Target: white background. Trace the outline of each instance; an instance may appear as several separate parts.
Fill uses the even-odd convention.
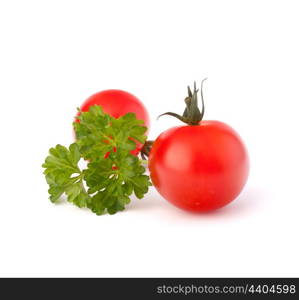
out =
[[[298,181],[299,46],[298,41],[299,19],[298,1],[213,1],[173,1],[0,1],[0,99],[1,103],[0,132],[1,141],[0,248],[0,276],[201,276],[299,276],[298,241],[299,210]],[[141,201],[134,199],[126,211],[113,215],[97,216],[86,210],[67,204],[53,205],[48,200],[47,189],[41,166],[49,148],[59,143],[66,145],[72,142],[71,122],[77,108],[91,93],[110,88],[118,88],[132,92],[144,102],[150,112],[152,123],[150,138],[155,138],[160,132],[180,123],[168,116],[155,121],[158,114],[171,110],[179,113],[183,111],[187,85],[208,76],[205,88],[206,118],[224,121],[234,127],[244,139],[250,153],[251,169],[249,181],[240,196],[226,208],[207,214],[190,214],[171,206],[154,189]]]

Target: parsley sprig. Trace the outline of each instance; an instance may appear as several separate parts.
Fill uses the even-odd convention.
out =
[[[146,141],[145,133],[147,129],[141,120],[137,120],[135,114],[129,113],[117,119],[105,114],[100,106],[90,106],[89,112],[79,111],[78,122],[73,123],[77,139],[75,143],[71,144],[69,148],[59,145],[49,150],[49,155],[46,159],[43,165],[45,169],[44,173],[49,187],[50,200],[54,203],[58,201],[63,194],[67,195],[67,200],[80,207],[87,207],[97,214],[100,215],[105,213],[114,214],[125,209],[126,204],[130,203],[130,196],[134,193],[138,199],[143,198],[151,184],[148,176],[144,174],[146,170],[142,165],[142,161],[138,157],[131,154],[130,151],[136,148],[136,141],[143,143]],[[89,162],[86,169],[82,170],[78,167],[78,163],[82,157]]]

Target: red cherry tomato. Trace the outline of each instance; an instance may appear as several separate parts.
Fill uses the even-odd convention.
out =
[[[88,111],[90,106],[95,105],[100,105],[103,109],[105,113],[107,113],[116,118],[118,118],[130,112],[136,114],[136,118],[144,121],[144,124],[148,129],[150,124],[149,117],[148,113],[145,107],[139,99],[133,95],[125,91],[114,89],[106,90],[96,93],[91,96],[82,104],[81,109],[84,112]],[[132,154],[137,155],[142,147],[143,145],[135,140],[136,144],[136,149],[131,151]]]
[[[154,143],[149,156],[149,168],[152,181],[154,185],[163,197],[178,207],[185,210],[197,212],[213,210],[224,206],[232,201],[238,196],[245,184],[248,176],[249,168],[249,161],[246,149],[239,135],[230,126],[218,121],[202,121],[200,125],[190,126],[181,126],[169,129],[164,132],[158,137]]]

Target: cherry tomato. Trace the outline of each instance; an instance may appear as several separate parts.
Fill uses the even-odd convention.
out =
[[[183,126],[175,127],[165,131],[157,138],[153,145],[149,155],[149,166],[150,174],[153,184],[162,196],[176,206],[185,210],[197,212],[208,211],[222,207],[229,203],[238,196],[245,184],[248,176],[249,168],[249,161],[246,149],[240,137],[230,126],[218,121],[201,121],[199,125]]]
[[[121,90],[113,89],[105,90],[94,94],[87,99],[81,106],[81,110],[85,112],[88,111],[90,106],[95,105],[99,105],[103,107],[104,112],[109,114],[114,117],[117,118],[127,113],[131,112],[136,114],[137,119],[143,120],[146,127],[149,128],[150,122],[148,113],[145,107],[139,99],[130,93]],[[137,155],[142,147],[143,145],[135,140],[136,144],[136,149],[131,151],[132,154]]]

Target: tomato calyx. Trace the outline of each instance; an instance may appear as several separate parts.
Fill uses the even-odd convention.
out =
[[[188,85],[187,89],[188,91],[188,95],[185,99],[186,108],[185,109],[182,116],[178,114],[171,112],[167,112],[162,114],[157,117],[160,118],[161,116],[168,115],[172,116],[189,125],[200,125],[200,123],[203,118],[205,109],[203,95],[203,82],[208,78],[206,78],[201,81],[201,95],[202,109],[200,110],[198,106],[198,96],[197,94],[199,90],[196,86],[196,82],[194,82],[194,86],[193,93]]]
[[[154,142],[155,141],[149,140],[147,140],[144,144],[140,152],[142,159],[146,160],[149,156],[152,146]]]
[[[170,115],[189,125],[195,126],[196,125],[200,125],[200,123],[203,118],[205,110],[203,95],[203,82],[208,78],[206,78],[201,81],[201,101],[202,107],[200,111],[198,104],[198,94],[199,90],[196,86],[196,82],[194,82],[194,87],[192,93],[190,86],[187,87],[188,95],[185,100],[186,107],[182,115],[177,114],[172,112],[167,112],[162,114],[157,117],[159,118],[165,115]],[[140,152],[141,158],[145,160],[148,159],[151,149],[153,145],[154,141],[148,139],[144,144]]]

